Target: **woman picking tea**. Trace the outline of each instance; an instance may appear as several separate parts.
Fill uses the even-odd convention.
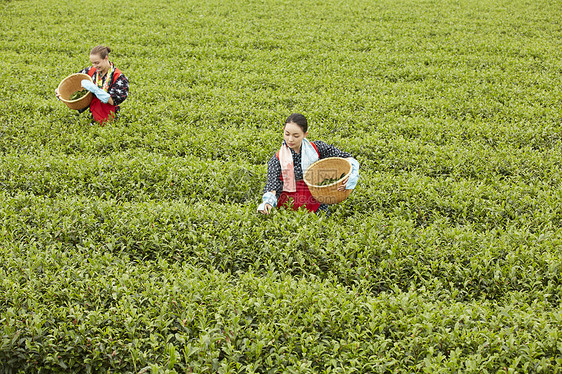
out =
[[[108,56],[111,50],[108,46],[96,46],[91,50],[90,55],[91,66],[81,70],[80,73],[87,74],[92,78],[93,82],[86,79],[81,82],[82,87],[93,93],[94,96],[90,104],[89,108],[93,118],[98,123],[103,124],[115,118],[120,109],[119,105],[127,98],[129,91],[129,82],[126,76],[109,60]],[[58,90],[55,90],[56,96],[60,97]]]
[[[268,163],[267,181],[261,203],[258,207],[258,213],[269,214],[273,207],[286,205],[292,200],[292,209],[296,210],[302,206],[311,212],[328,211],[328,205],[320,203],[314,199],[303,179],[304,173],[315,161],[329,157],[339,157],[346,158],[352,163],[352,170],[350,174],[337,189],[342,190],[355,188],[359,175],[359,163],[349,154],[321,141],[310,141],[306,138],[308,134],[308,125],[307,120],[303,114],[294,113],[287,118],[283,130],[284,141],[279,151],[271,157]]]

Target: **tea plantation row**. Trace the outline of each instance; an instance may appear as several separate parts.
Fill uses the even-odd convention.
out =
[[[271,270],[261,276],[252,271],[231,273],[163,260],[138,263],[125,255],[115,256],[99,248],[91,247],[68,251],[63,244],[39,245],[37,241],[15,243],[2,249],[2,285],[4,298],[3,337],[0,354],[3,370],[95,372],[105,371],[130,372],[162,371],[227,372],[360,372],[481,370],[490,371],[503,367],[519,371],[550,372],[561,365],[559,353],[561,313],[543,300],[519,301],[517,293],[503,305],[483,299],[459,303],[444,293],[429,299],[423,287],[402,292],[396,289],[371,296],[361,286],[347,287],[311,275],[297,278]]]
[[[523,152],[521,157],[496,152],[483,159],[487,153],[453,152],[453,148],[426,146],[392,159],[393,152],[371,158],[361,155],[356,157],[362,162],[362,185],[353,198],[341,206],[342,214],[351,215],[366,214],[376,211],[408,218],[423,226],[442,218],[453,224],[471,224],[484,229],[514,225],[538,232],[560,224],[562,216],[561,196],[556,187],[559,183],[559,175],[556,171],[559,157],[552,152]],[[192,198],[199,201],[245,203],[256,204],[263,188],[265,177],[265,165],[255,165],[239,160],[203,160],[194,156],[173,157],[139,149],[113,153],[108,156],[52,154],[46,150],[37,154],[13,152],[5,153],[0,163],[0,185],[7,194],[29,194],[48,197],[67,196],[99,197],[124,201],[171,200]],[[409,147],[403,142],[395,141],[393,148],[403,143],[402,152]]]
[[[368,291],[388,291],[395,288],[406,290],[414,286],[438,292],[445,290],[460,300],[483,298],[503,300],[515,292],[523,292],[521,296],[529,301],[541,298],[557,307],[560,301],[560,255],[556,250],[561,241],[560,233],[536,233],[529,229],[510,227],[505,233],[498,229],[476,234],[472,227],[450,227],[446,219],[442,218],[424,228],[416,228],[412,221],[395,217],[388,219],[381,212],[371,217],[348,218],[346,230],[340,229],[338,220],[281,213],[267,220],[257,217],[252,208],[228,204],[190,201],[169,203],[122,203],[110,200],[88,198],[48,199],[21,195],[11,199],[5,197],[4,220],[4,237],[12,241],[23,240],[38,246],[56,245],[69,249],[105,249],[115,254],[126,253],[137,260],[163,258],[234,273],[251,269],[264,272],[269,270],[295,275],[314,275],[321,278],[333,278],[350,287],[359,284]],[[219,208],[223,213],[219,216],[215,213]]]

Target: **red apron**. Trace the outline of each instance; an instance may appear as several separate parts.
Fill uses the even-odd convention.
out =
[[[283,191],[279,197],[277,206],[282,206],[289,203],[290,200],[292,200],[292,209],[296,211],[299,207],[304,206],[308,211],[313,212],[317,211],[321,203],[314,199],[310,192],[308,187],[303,180],[296,180],[296,192],[289,192]]]
[[[110,122],[114,119],[115,115],[115,107],[116,106],[101,102],[95,95],[90,104],[90,110],[93,116],[94,120],[101,124],[101,125],[105,125],[105,122]]]
[[[296,211],[299,207],[304,206],[308,211],[313,212],[317,211],[321,203],[314,199],[310,192],[308,187],[303,180],[296,180],[296,192],[290,192],[282,191],[277,204],[278,207],[282,206],[288,203],[292,198],[292,209]],[[319,157],[321,156],[315,144],[311,142],[311,144],[317,153]],[[276,154],[277,159],[279,159],[279,150]],[[283,181],[282,175],[280,175],[280,180]]]

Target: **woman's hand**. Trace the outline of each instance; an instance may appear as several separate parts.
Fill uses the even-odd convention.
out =
[[[346,185],[349,179],[349,177],[345,178],[342,182],[342,184],[337,187],[337,190],[340,191],[344,191],[346,189]]]
[[[263,210],[259,210],[260,213],[263,214],[270,214],[270,213],[272,209],[272,205],[268,204],[265,204]]]
[[[336,189],[339,191],[343,191],[347,189],[351,190],[355,188],[359,177],[359,162],[352,157],[347,158],[347,159],[350,163],[352,167],[351,171],[348,175],[343,181],[341,185]]]
[[[269,191],[262,196],[262,201],[263,201],[258,207],[257,211],[262,214],[270,214],[272,210],[273,207],[276,206],[277,202],[277,198],[275,194],[275,191]]]

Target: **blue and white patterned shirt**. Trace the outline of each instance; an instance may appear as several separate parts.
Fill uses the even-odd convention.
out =
[[[267,182],[264,189],[264,193],[274,190],[278,199],[283,190],[283,183],[280,177],[282,174],[280,162],[275,153],[268,162]],[[352,157],[352,155],[346,152],[340,150],[333,145],[329,145],[322,141],[312,141],[318,150],[319,155],[319,159],[331,157],[340,157],[345,158]],[[301,154],[290,149],[293,159],[295,180],[303,180],[303,173],[301,163]]]

